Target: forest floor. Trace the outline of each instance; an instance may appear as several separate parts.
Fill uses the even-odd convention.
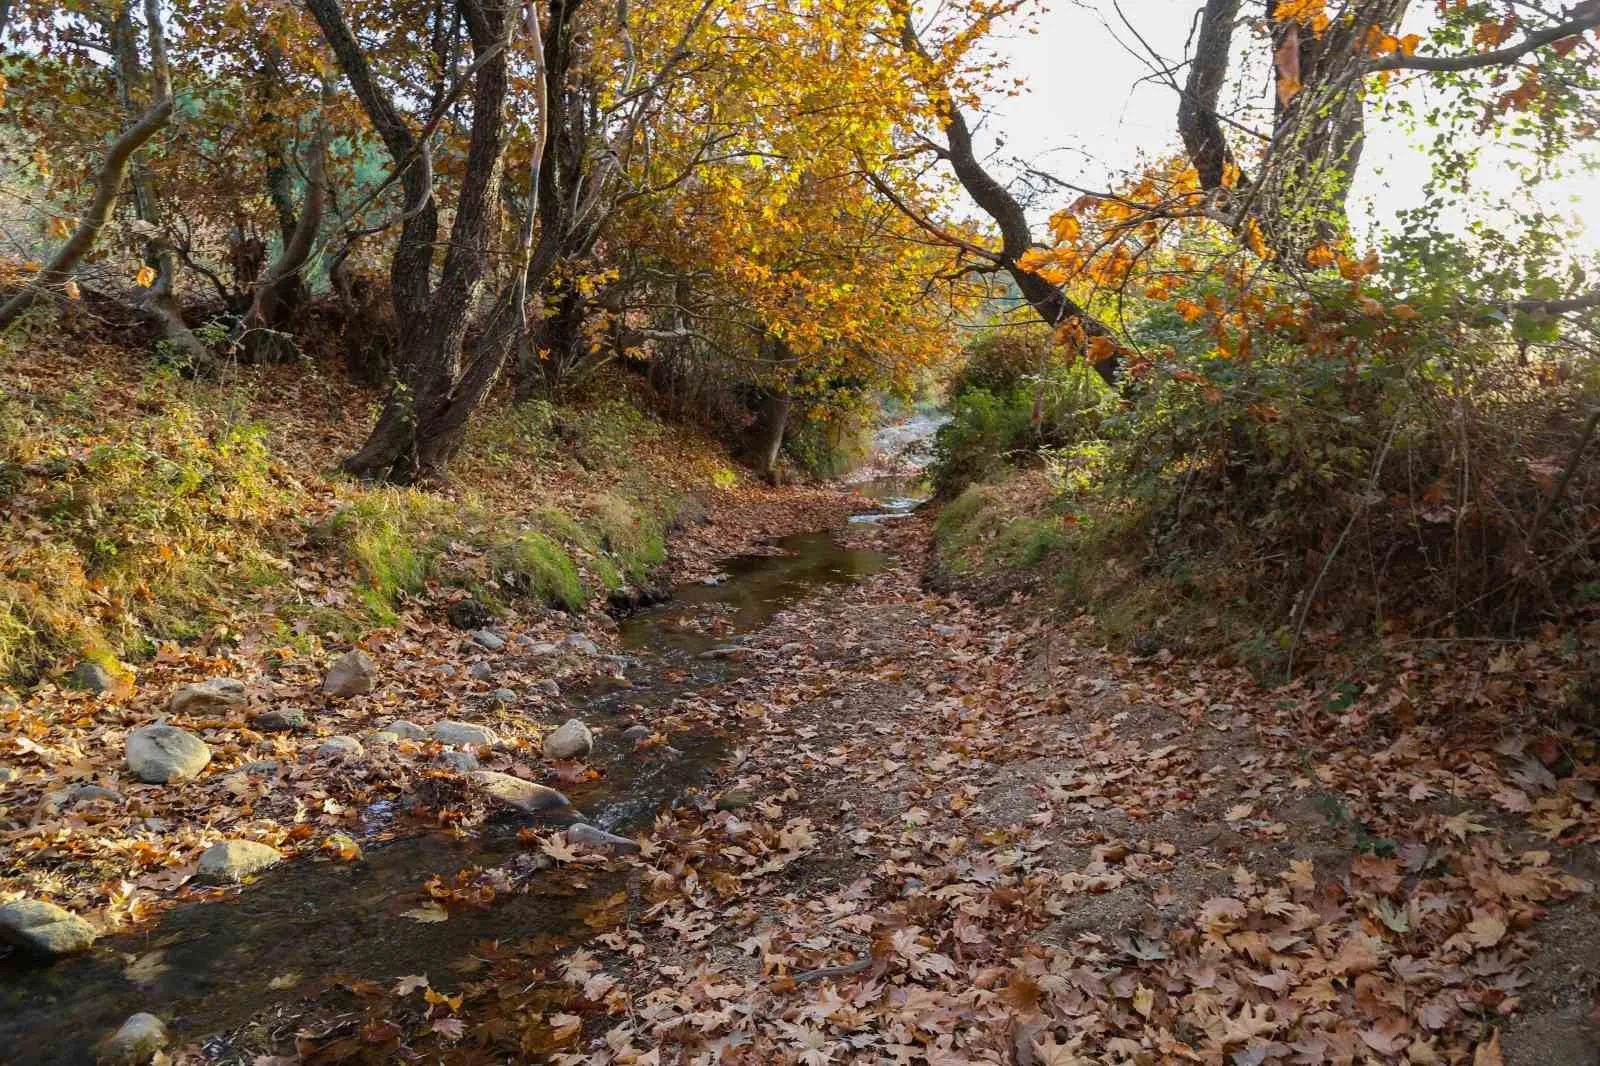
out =
[[[689,702],[700,716],[728,724],[735,748],[707,789],[657,819],[638,855],[606,860],[626,884],[584,917],[595,933],[561,945],[482,941],[464,961],[420,960],[391,984],[349,983],[358,999],[313,997],[291,1012],[298,1055],[262,1056],[256,1063],[387,1061],[606,1063],[1010,1063],[1033,1066],[1127,1063],[1596,1063],[1600,922],[1594,900],[1597,765],[1587,743],[1531,726],[1519,713],[1556,668],[1555,652],[1536,643],[1502,648],[1476,672],[1454,661],[1335,698],[1314,684],[1265,691],[1244,670],[1110,653],[1089,641],[1083,620],[1055,620],[1025,601],[984,608],[962,594],[925,591],[927,526],[917,519],[883,527],[851,526],[842,538],[892,553],[895,565],[836,594],[818,595],[790,608],[746,643],[750,672]],[[524,836],[562,869],[597,870],[554,829]],[[448,914],[480,905],[436,891]]]
[[[860,498],[826,489],[695,486],[710,520],[681,523],[671,542],[677,580],[712,574],[723,557],[800,530],[832,529],[845,545],[886,553],[887,569],[794,603],[738,646],[742,670],[677,698],[637,742],[647,749],[711,727],[730,750],[621,856],[575,844],[559,825],[524,824],[523,861],[418,885],[396,921],[493,925],[508,894],[603,886],[606,896],[583,906],[580,936],[489,934],[462,956],[405,958],[383,981],[285,973],[255,1021],[213,1041],[175,1020],[165,1061],[295,1062],[808,1063],[1058,1066],[1121,1063],[1600,1063],[1600,915],[1591,886],[1600,872],[1600,762],[1591,736],[1566,729],[1573,653],[1557,639],[1418,647],[1379,676],[1267,688],[1238,666],[1105,650],[1088,620],[1031,597],[976,588],[931,592],[928,521],[845,525]],[[363,812],[405,796],[432,798],[418,814],[457,839],[484,827],[488,803],[460,792],[438,736],[378,744],[373,733],[397,717],[425,732],[443,720],[492,727],[499,743],[476,751],[482,768],[571,788],[608,769],[540,753],[570,708],[565,695],[611,676],[617,626],[600,614],[521,609],[491,626],[508,647],[500,654],[445,622],[451,590],[422,592],[359,641],[379,668],[373,692],[345,698],[319,692],[328,654],[278,645],[271,596],[352,596],[353,572],[298,541],[283,550],[295,582],[229,604],[229,632],[164,645],[139,667],[137,687],[95,696],[46,681],[0,713],[0,899],[43,897],[83,915],[121,952],[167,908],[260,892],[279,871],[228,889],[196,882],[200,854],[222,839],[272,845],[297,864],[360,865],[387,841],[362,834]],[[212,760],[196,778],[164,786],[137,782],[124,765],[128,730],[164,718],[205,737]],[[489,477],[486,508],[501,518],[538,499],[585,499],[616,472],[555,468],[537,486]],[[325,402],[261,390],[285,408],[277,434],[317,451],[293,470],[317,469],[349,441],[332,429],[301,433],[288,411]],[[243,681],[243,699],[174,714],[169,698],[185,685],[223,675]],[[667,435],[651,443],[634,479],[666,479],[699,450]],[[485,450],[463,465],[476,476],[531,465]],[[101,399],[167,403],[108,375]],[[326,514],[339,483],[314,481],[303,492]],[[305,719],[293,729],[261,729],[267,710]],[[161,948],[123,958],[130,981]],[[470,563],[478,549],[453,542],[447,553]]]

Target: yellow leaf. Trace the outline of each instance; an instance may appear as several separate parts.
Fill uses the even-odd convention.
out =
[[[140,287],[147,288],[153,285],[157,277],[156,270],[147,264],[141,266],[136,275],[136,284]]]
[[[1141,984],[1137,987],[1132,1000],[1134,1007],[1142,1017],[1149,1018],[1154,1004],[1154,995],[1153,990]]]
[[[78,284],[74,281],[69,279],[63,284],[63,289],[69,300],[78,300],[81,296],[81,292]]]
[[[1480,1044],[1475,1048],[1472,1062],[1474,1066],[1503,1066],[1504,1061],[1500,1045],[1500,1032],[1498,1028],[1493,1031],[1489,1040]]]

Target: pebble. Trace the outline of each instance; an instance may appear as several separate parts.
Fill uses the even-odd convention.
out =
[[[472,772],[479,769],[478,759],[470,753],[462,751],[444,751],[439,754],[438,759],[439,763],[457,773],[464,774]]]
[[[570,844],[594,848],[604,848],[620,853],[639,853],[642,847],[636,841],[607,832],[589,824],[579,822],[569,827],[565,833]]]
[[[495,675],[495,671],[488,663],[480,662],[475,662],[468,669],[468,676],[474,680],[485,681],[489,681],[493,679]]]
[[[344,758],[361,756],[365,751],[359,740],[350,736],[339,735],[328,738],[320,744],[316,751],[317,757],[323,758],[339,757]]]
[[[72,682],[75,687],[97,694],[106,692],[113,686],[114,680],[109,670],[100,664],[92,662],[80,662],[72,674]]]
[[[470,637],[473,642],[491,651],[498,651],[504,648],[506,644],[505,638],[489,629],[475,631]]]
[[[141,1012],[131,1016],[100,1045],[98,1058],[100,1062],[117,1066],[146,1066],[168,1043],[169,1035],[161,1019],[150,1013]]]
[[[543,739],[543,752],[547,757],[555,759],[569,759],[586,757],[591,753],[593,746],[593,733],[587,725],[577,718],[571,718]]]
[[[524,643],[527,654],[541,657],[556,654],[561,650],[558,644],[547,642],[538,642],[527,638]]]
[[[561,646],[589,655],[598,654],[599,649],[593,640],[579,633],[570,633],[561,642]]]
[[[304,712],[297,709],[289,709],[269,710],[256,715],[251,721],[252,728],[262,732],[292,732],[304,730],[308,725],[307,717]]]
[[[458,745],[489,746],[494,744],[498,738],[494,730],[482,725],[449,720],[433,723],[427,734],[433,739],[445,744]]]
[[[20,778],[20,771],[10,767],[0,767],[0,786],[6,785]]]
[[[495,690],[492,697],[495,702],[504,705],[509,705],[515,703],[517,699],[517,694],[514,690],[502,687]]]
[[[405,740],[423,740],[427,735],[426,731],[421,727],[407,720],[401,719],[395,719],[381,728],[385,731]]]
[[[120,804],[124,802],[123,796],[115,790],[92,784],[81,784],[52,791],[46,794],[41,801],[41,805],[48,809],[58,809],[98,800],[114,802]]]
[[[623,731],[620,736],[623,741],[636,744],[641,741],[649,738],[653,733],[649,727],[641,724],[636,724]]]
[[[561,690],[559,684],[552,679],[547,679],[542,680],[537,683],[536,687],[539,691],[547,696],[558,699],[561,695]]]

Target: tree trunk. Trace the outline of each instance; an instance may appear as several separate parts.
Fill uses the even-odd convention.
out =
[[[438,284],[429,288],[437,217],[430,180],[426,151],[377,82],[336,0],[307,0],[307,4],[402,176],[409,212],[391,268],[391,285],[402,338],[397,360],[397,380],[366,443],[342,464],[349,474],[404,484],[444,479],[469,415],[486,394],[503,365],[506,338],[496,329],[468,366],[462,367],[463,343],[482,287],[497,210],[505,143],[509,24],[507,8],[474,0],[457,0],[476,54],[471,94],[471,123],[465,168]]]
[[[777,391],[772,394],[768,404],[765,430],[766,436],[758,457],[759,461],[758,471],[767,482],[776,484],[778,477],[778,463],[784,441],[793,400],[787,391]]]

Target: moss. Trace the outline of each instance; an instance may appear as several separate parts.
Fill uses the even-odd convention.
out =
[[[443,500],[413,489],[375,489],[364,493],[336,514],[330,522],[332,536],[355,565],[362,580],[358,595],[371,617],[386,625],[393,622],[400,595],[421,591],[432,573],[440,548],[438,540],[451,525]]]
[[[511,588],[521,594],[535,596],[554,606],[559,606],[574,612],[583,610],[588,600],[574,559],[560,544],[546,534],[536,531],[527,531],[513,539],[495,544],[490,551],[496,578],[503,587]]]
[[[616,493],[605,493],[591,499],[589,523],[598,535],[601,548],[609,554],[614,564],[628,580],[638,581],[646,579],[652,571],[666,561],[667,556],[664,524],[660,517],[638,506]]]

